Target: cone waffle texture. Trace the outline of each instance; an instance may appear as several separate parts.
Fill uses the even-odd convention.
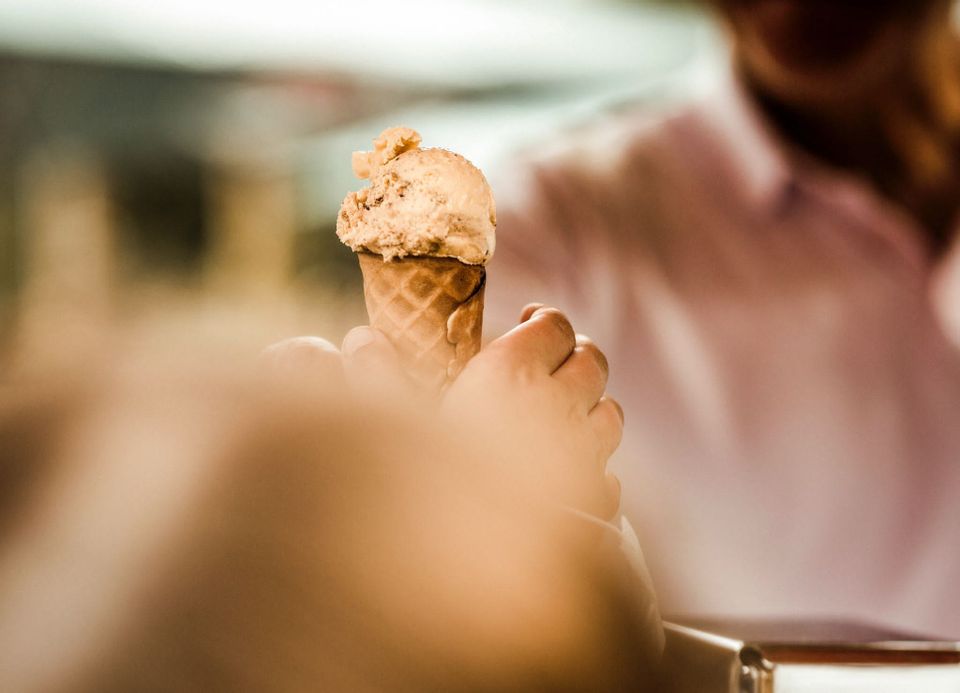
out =
[[[417,383],[426,388],[439,391],[451,383],[475,354],[480,350],[486,273],[483,266],[468,265],[455,259],[431,257],[409,257],[386,262],[380,255],[359,252],[358,257],[363,274],[366,305],[371,326],[385,333],[400,353],[410,374]]]

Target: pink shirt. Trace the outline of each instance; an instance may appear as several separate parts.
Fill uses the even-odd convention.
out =
[[[611,465],[623,482],[624,509],[640,533],[666,612],[766,615],[851,616],[960,637],[960,359],[945,326],[951,324],[951,288],[960,260],[936,261],[916,224],[860,181],[812,162],[777,139],[731,79],[671,118],[652,119],[634,111],[577,134],[494,182],[501,210],[497,252],[491,265],[488,292],[489,334],[505,328],[526,301],[540,300],[567,310],[577,330],[592,336],[611,359],[611,390],[627,411],[624,445]]]

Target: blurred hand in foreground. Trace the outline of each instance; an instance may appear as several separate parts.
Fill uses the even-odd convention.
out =
[[[33,691],[335,690],[363,692],[440,690],[485,692],[645,690],[660,651],[654,592],[640,583],[614,526],[569,512],[539,488],[521,482],[508,446],[495,455],[509,416],[529,405],[528,420],[561,418],[565,406],[588,406],[550,382],[544,366],[551,339],[534,336],[544,321],[567,330],[558,315],[530,319],[477,362],[474,375],[440,403],[368,398],[362,388],[339,388],[331,382],[380,352],[363,376],[400,377],[382,335],[362,330],[351,338],[372,338],[363,350],[348,342],[344,355],[320,339],[291,340],[268,351],[263,358],[277,369],[268,376],[217,352],[170,357],[165,344],[57,373],[41,372],[0,389],[0,593],[6,616],[0,620],[0,690]],[[545,480],[569,476],[550,458]],[[516,447],[541,454],[532,435]],[[530,381],[523,388],[509,382],[515,370]],[[536,347],[526,367],[523,346]]]

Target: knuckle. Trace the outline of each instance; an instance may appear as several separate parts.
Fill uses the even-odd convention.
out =
[[[597,366],[604,376],[609,373],[609,364],[604,352],[591,341],[584,343],[580,343],[578,347],[585,355],[589,356],[593,363]]]
[[[558,334],[567,342],[573,345],[576,345],[576,335],[570,322],[566,315],[556,308],[544,308],[537,311],[535,315],[536,318],[557,331]]]
[[[521,312],[520,323],[525,322],[531,318],[533,314],[542,309],[545,304],[538,302],[533,302],[525,305]]]
[[[609,374],[609,362],[604,352],[600,349],[596,347],[596,355],[597,361],[600,366],[602,370],[605,374]]]
[[[617,418],[621,427],[623,426],[625,417],[623,409],[619,402],[615,398],[608,396],[604,396],[604,401],[611,407]]]
[[[511,333],[489,344],[470,360],[468,365],[474,370],[489,369],[493,371],[516,368],[523,360],[517,349],[517,340]]]
[[[614,441],[615,445],[618,445],[622,437],[624,425],[623,419],[619,405],[613,400],[609,398],[604,398],[597,406],[597,413],[599,414],[603,435]]]
[[[524,358],[522,353],[517,351],[513,342],[504,340],[491,343],[469,361],[464,373],[479,374],[484,378],[494,381],[503,381],[519,387],[523,387],[529,384],[529,380],[532,375],[532,369],[528,359]]]
[[[568,371],[562,382],[571,396],[576,398],[577,405],[582,409],[585,405],[588,413],[599,404],[599,400],[606,383],[606,375],[596,361],[583,353],[577,348],[571,360],[575,363]]]

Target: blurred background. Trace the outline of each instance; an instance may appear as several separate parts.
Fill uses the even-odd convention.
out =
[[[226,319],[234,330],[255,316],[272,320],[277,335],[298,331],[338,338],[348,325],[364,322],[357,264],[334,236],[336,213],[346,191],[360,187],[350,169],[350,152],[366,148],[384,127],[401,123],[421,130],[426,144],[460,151],[490,174],[547,133],[628,103],[649,102],[652,108],[680,98],[721,49],[721,39],[696,4],[633,0],[391,0],[234,2],[182,0],[35,0],[0,3],[0,351],[5,358],[61,340],[92,340],[105,325],[183,312],[198,329],[216,330]]]

